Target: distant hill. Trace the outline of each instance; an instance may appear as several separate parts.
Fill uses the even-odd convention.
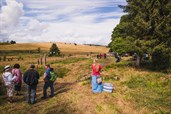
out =
[[[83,45],[77,44],[77,45],[70,43],[56,42],[58,43],[56,43],[62,53],[75,53],[80,54],[92,52],[97,53],[107,53],[109,49],[103,46],[98,45],[98,48],[97,45],[90,45],[92,46],[85,44],[87,45]],[[49,51],[50,48],[53,42],[43,42],[41,43],[19,43],[11,45],[0,45],[0,49],[1,53],[3,51],[18,50],[23,50],[21,51],[28,50],[36,50],[37,48],[41,48],[41,50],[45,51]]]

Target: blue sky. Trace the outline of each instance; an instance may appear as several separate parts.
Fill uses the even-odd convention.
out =
[[[56,42],[72,42],[84,44],[84,43],[101,44],[105,45],[109,43],[111,38],[111,34],[113,29],[120,21],[120,17],[124,14],[118,5],[125,5],[127,1],[123,0],[48,0],[0,0],[0,40],[15,40],[18,42],[51,42],[49,41]]]

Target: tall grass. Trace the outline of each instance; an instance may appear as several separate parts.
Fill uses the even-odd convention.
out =
[[[147,107],[149,110],[154,111],[152,110],[157,110],[158,113],[169,113],[171,110],[171,101],[169,100],[171,96],[171,80],[166,79],[165,74],[159,73],[160,74],[155,74],[141,75],[133,77],[129,80],[126,83],[130,90],[129,95],[131,99],[135,103],[137,108],[140,109]]]

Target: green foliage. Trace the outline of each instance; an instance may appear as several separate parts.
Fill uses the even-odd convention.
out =
[[[166,48],[171,48],[171,2],[168,0],[127,0],[128,5],[124,6],[120,6],[127,14],[121,17],[120,23],[117,25],[112,34],[112,41],[109,45],[110,49],[115,49],[115,45],[119,45],[116,41],[119,37],[124,39],[122,40],[121,45],[125,44],[122,42],[126,42],[131,46],[133,46],[134,52],[135,50],[140,57],[144,54],[142,53],[147,53],[152,54],[152,53],[156,46],[163,44],[164,44]],[[122,46],[119,50],[120,51],[125,51],[126,46]],[[127,37],[131,37],[131,43],[129,38]]]
[[[166,69],[170,67],[171,59],[171,54],[170,56],[171,52],[171,51],[168,47],[167,49],[164,45],[160,45],[156,47],[155,47],[153,52],[152,55],[152,61],[153,65],[155,68],[156,69]]]
[[[54,42],[51,47],[49,52],[49,56],[56,56],[60,55],[60,51],[56,44]]]
[[[37,53],[40,53],[41,52],[41,48],[40,47],[36,49]]]
[[[170,110],[171,104],[169,100],[168,100],[171,95],[171,90],[170,88],[171,84],[171,80],[168,80],[163,74],[159,74],[157,75],[147,75],[143,76],[139,75],[140,76],[133,77],[128,81],[126,83],[130,90],[129,95],[131,99],[130,100],[136,103],[137,107],[137,108],[141,109],[143,107],[147,107],[151,110],[155,110],[159,113],[168,113]]]
[[[122,54],[128,52],[133,51],[134,47],[133,49],[133,45],[129,45],[131,44],[131,38],[126,38],[129,40],[126,40],[120,37],[118,37],[114,39],[113,42],[109,45],[111,46],[111,50],[118,53],[118,54]]]
[[[60,67],[59,67],[56,69],[55,70],[57,77],[62,78],[69,72],[69,69]]]
[[[88,58],[71,58],[63,60],[54,62],[50,63],[52,64],[67,64],[76,63],[83,60],[86,60]]]
[[[16,41],[11,40],[10,43],[11,44],[16,44]]]

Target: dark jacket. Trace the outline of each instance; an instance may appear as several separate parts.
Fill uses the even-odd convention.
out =
[[[38,80],[40,76],[38,72],[37,71],[33,69],[30,69],[28,70],[24,73],[23,81],[27,84],[28,83],[27,80],[30,76],[34,76],[35,79],[37,79],[37,83],[33,84],[36,85],[38,84]]]

